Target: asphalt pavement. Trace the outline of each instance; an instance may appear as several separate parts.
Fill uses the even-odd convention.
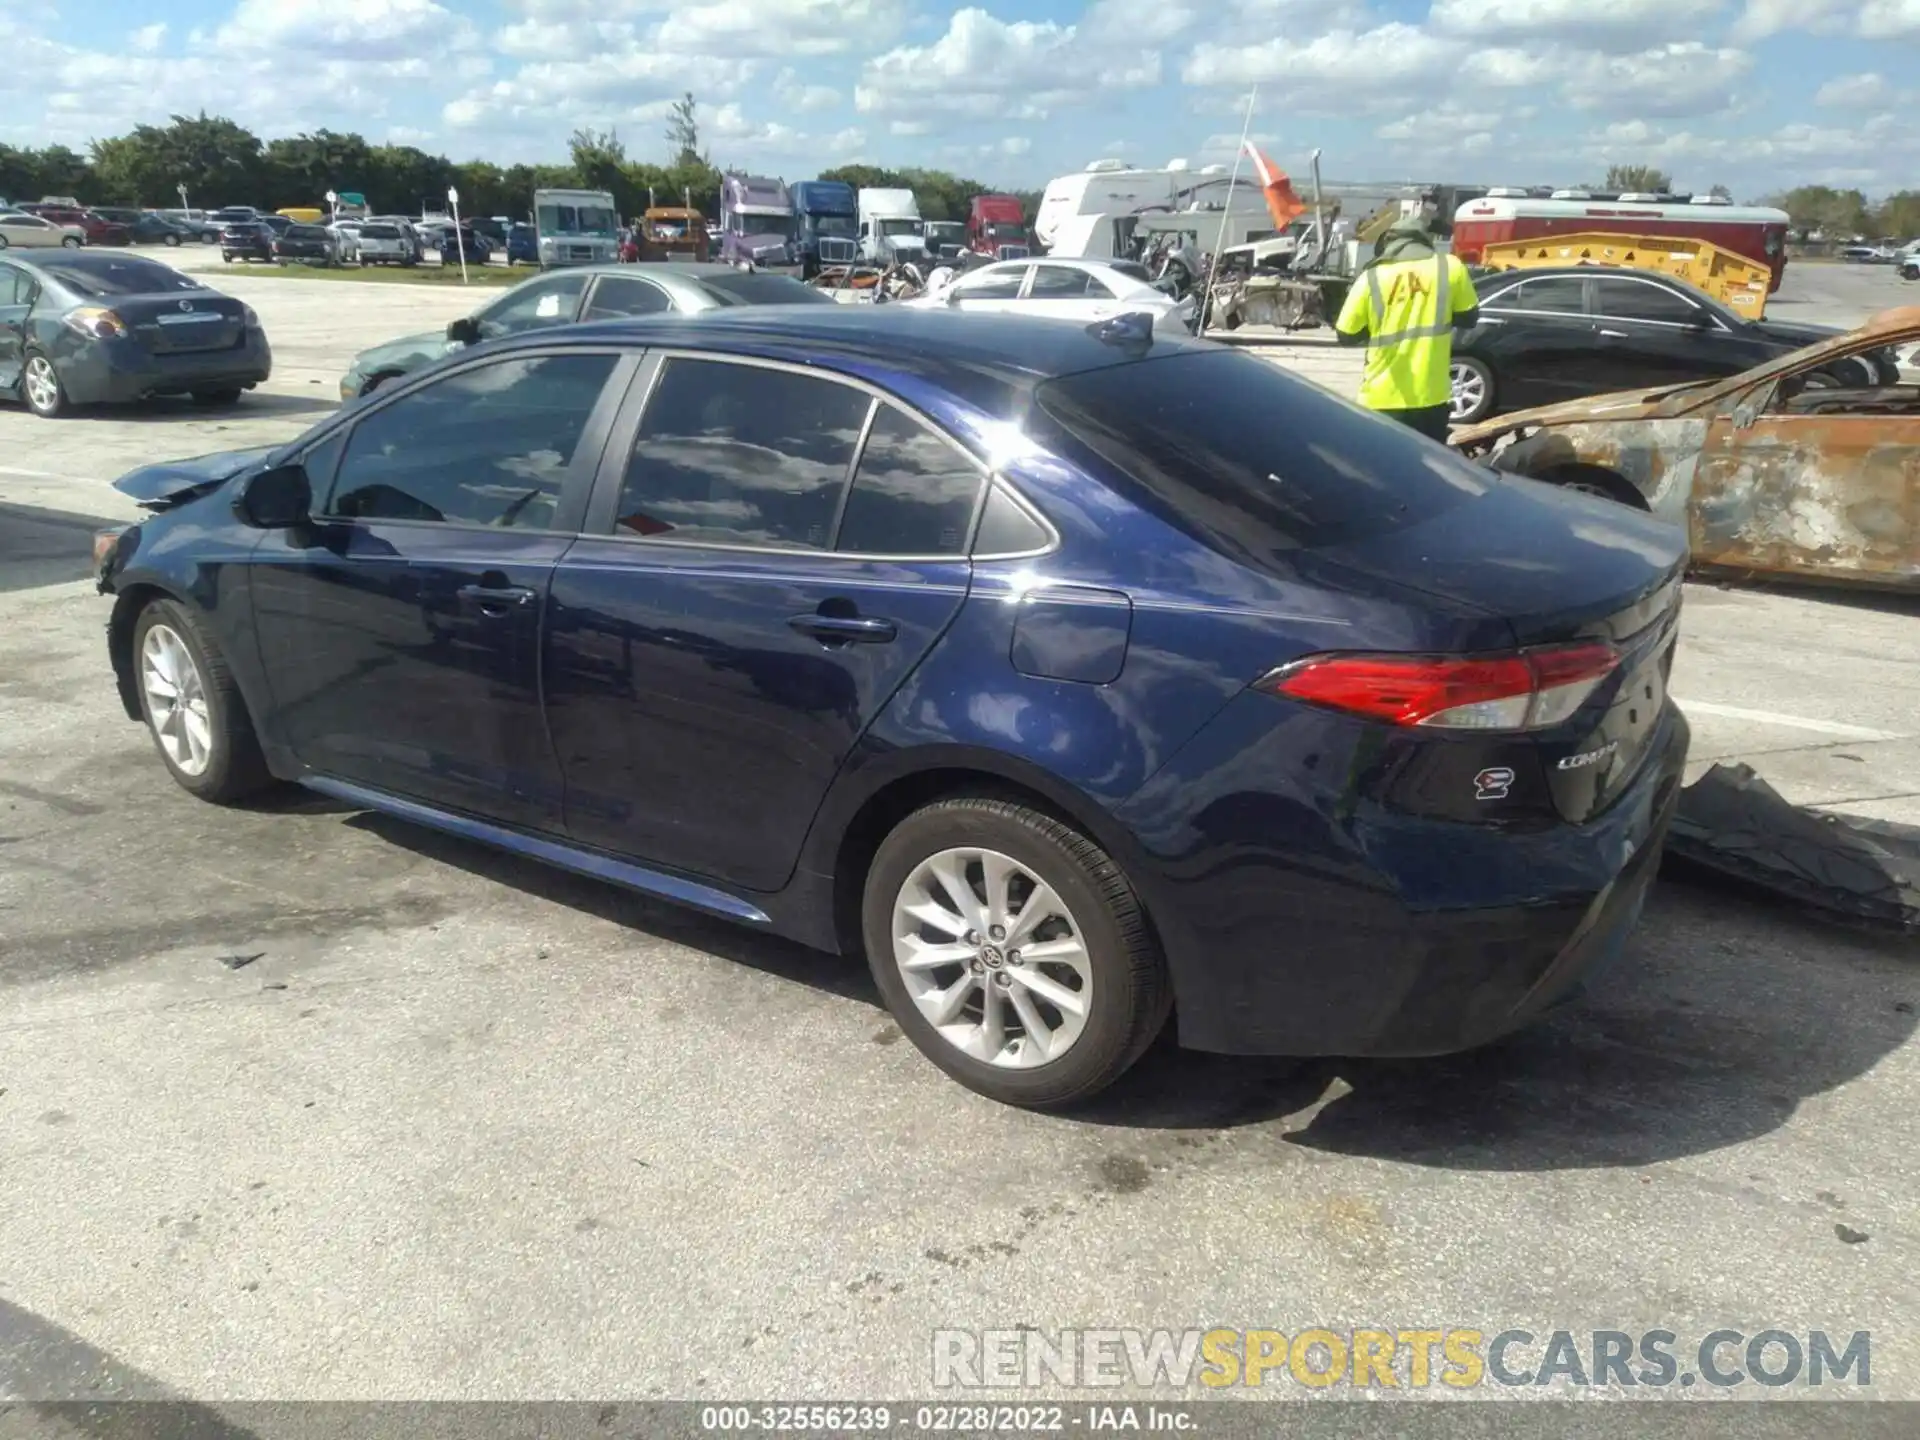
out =
[[[929,1395],[935,1331],[1098,1327],[1567,1330],[1872,1332],[1871,1396],[1920,1400],[1920,1057],[1916,950],[1717,887],[1663,882],[1628,955],[1570,1010],[1489,1050],[1437,1061],[1270,1063],[1156,1051],[1093,1111],[1061,1119],[1008,1111],[960,1091],[901,1041],[861,967],[297,792],[242,811],[203,806],[175,787],[115,697],[101,637],[106,603],[70,576],[95,522],[129,513],[108,481],[142,460],[287,439],[323,412],[352,349],[459,315],[479,300],[454,291],[234,275],[218,281],[261,311],[281,360],[273,385],[224,416],[163,404],[51,423],[0,410],[0,1402],[165,1393],[205,1400],[332,1398],[607,1399]],[[1920,632],[1911,603],[1691,586],[1673,691],[1695,725],[1695,764],[1745,758],[1798,801],[1920,822]],[[1810,318],[1876,303],[1874,273],[1801,266],[1783,303]],[[1281,935],[1275,949],[1311,954],[1312,935]]]

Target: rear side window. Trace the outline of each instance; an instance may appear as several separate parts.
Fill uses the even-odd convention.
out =
[[[980,273],[957,282],[957,292],[963,299],[1013,299],[1019,295],[1028,267],[1023,265]]]
[[[668,360],[648,401],[623,485],[615,523],[620,533],[700,542],[825,550],[831,546],[840,500],[872,401],[865,393],[832,380],[759,366],[679,358]]]
[[[632,317],[666,312],[672,309],[672,303],[665,291],[650,281],[631,277],[610,276],[599,279],[593,289],[586,309],[580,318],[587,321],[619,317]]]
[[[821,290],[788,276],[743,272],[702,276],[701,285],[719,304],[729,306],[775,304],[835,304],[831,297]]]
[[[1585,280],[1573,277],[1553,277],[1529,280],[1499,296],[1495,308],[1572,315],[1582,315],[1585,308]]]
[[[1258,358],[1238,353],[1190,353],[1112,365],[1046,382],[1034,392],[1039,409],[1064,435],[1047,434],[1044,421],[1030,421],[1039,438],[1089,452],[1135,501],[1223,552],[1255,563],[1277,552],[1335,545],[1407,528],[1486,492],[1491,479],[1399,425],[1377,419]]]
[[[1053,265],[1041,265],[1036,268],[1032,285],[1027,298],[1035,300],[1049,300],[1082,298],[1092,293],[1087,272],[1069,267]]]
[[[983,476],[977,464],[947,440],[899,410],[884,404],[876,415],[860,457],[835,548],[843,552],[874,555],[956,555],[963,554]]]

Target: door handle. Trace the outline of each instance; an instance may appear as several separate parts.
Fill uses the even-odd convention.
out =
[[[536,598],[536,592],[529,588],[514,586],[492,586],[480,584],[468,584],[460,587],[456,593],[461,602],[477,607],[484,615],[495,616],[504,614],[511,609],[527,605]]]
[[[1599,336],[1603,338],[1618,338],[1622,339],[1631,338],[1628,333],[1610,329],[1603,328],[1598,331]]]
[[[888,643],[897,638],[897,627],[893,621],[871,617],[824,615],[816,612],[793,616],[788,622],[791,628],[827,643]]]

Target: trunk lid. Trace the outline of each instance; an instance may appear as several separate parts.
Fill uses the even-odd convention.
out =
[[[239,300],[210,291],[196,291],[190,294],[178,293],[112,298],[112,309],[125,321],[133,338],[152,354],[192,353],[234,348],[242,342],[245,329],[245,305]]]

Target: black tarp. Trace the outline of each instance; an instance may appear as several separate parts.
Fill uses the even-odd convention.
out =
[[[1789,803],[1747,765],[1717,765],[1683,790],[1667,845],[1668,858],[1753,885],[1849,920],[1898,933],[1920,934],[1920,828],[1811,810]]]

